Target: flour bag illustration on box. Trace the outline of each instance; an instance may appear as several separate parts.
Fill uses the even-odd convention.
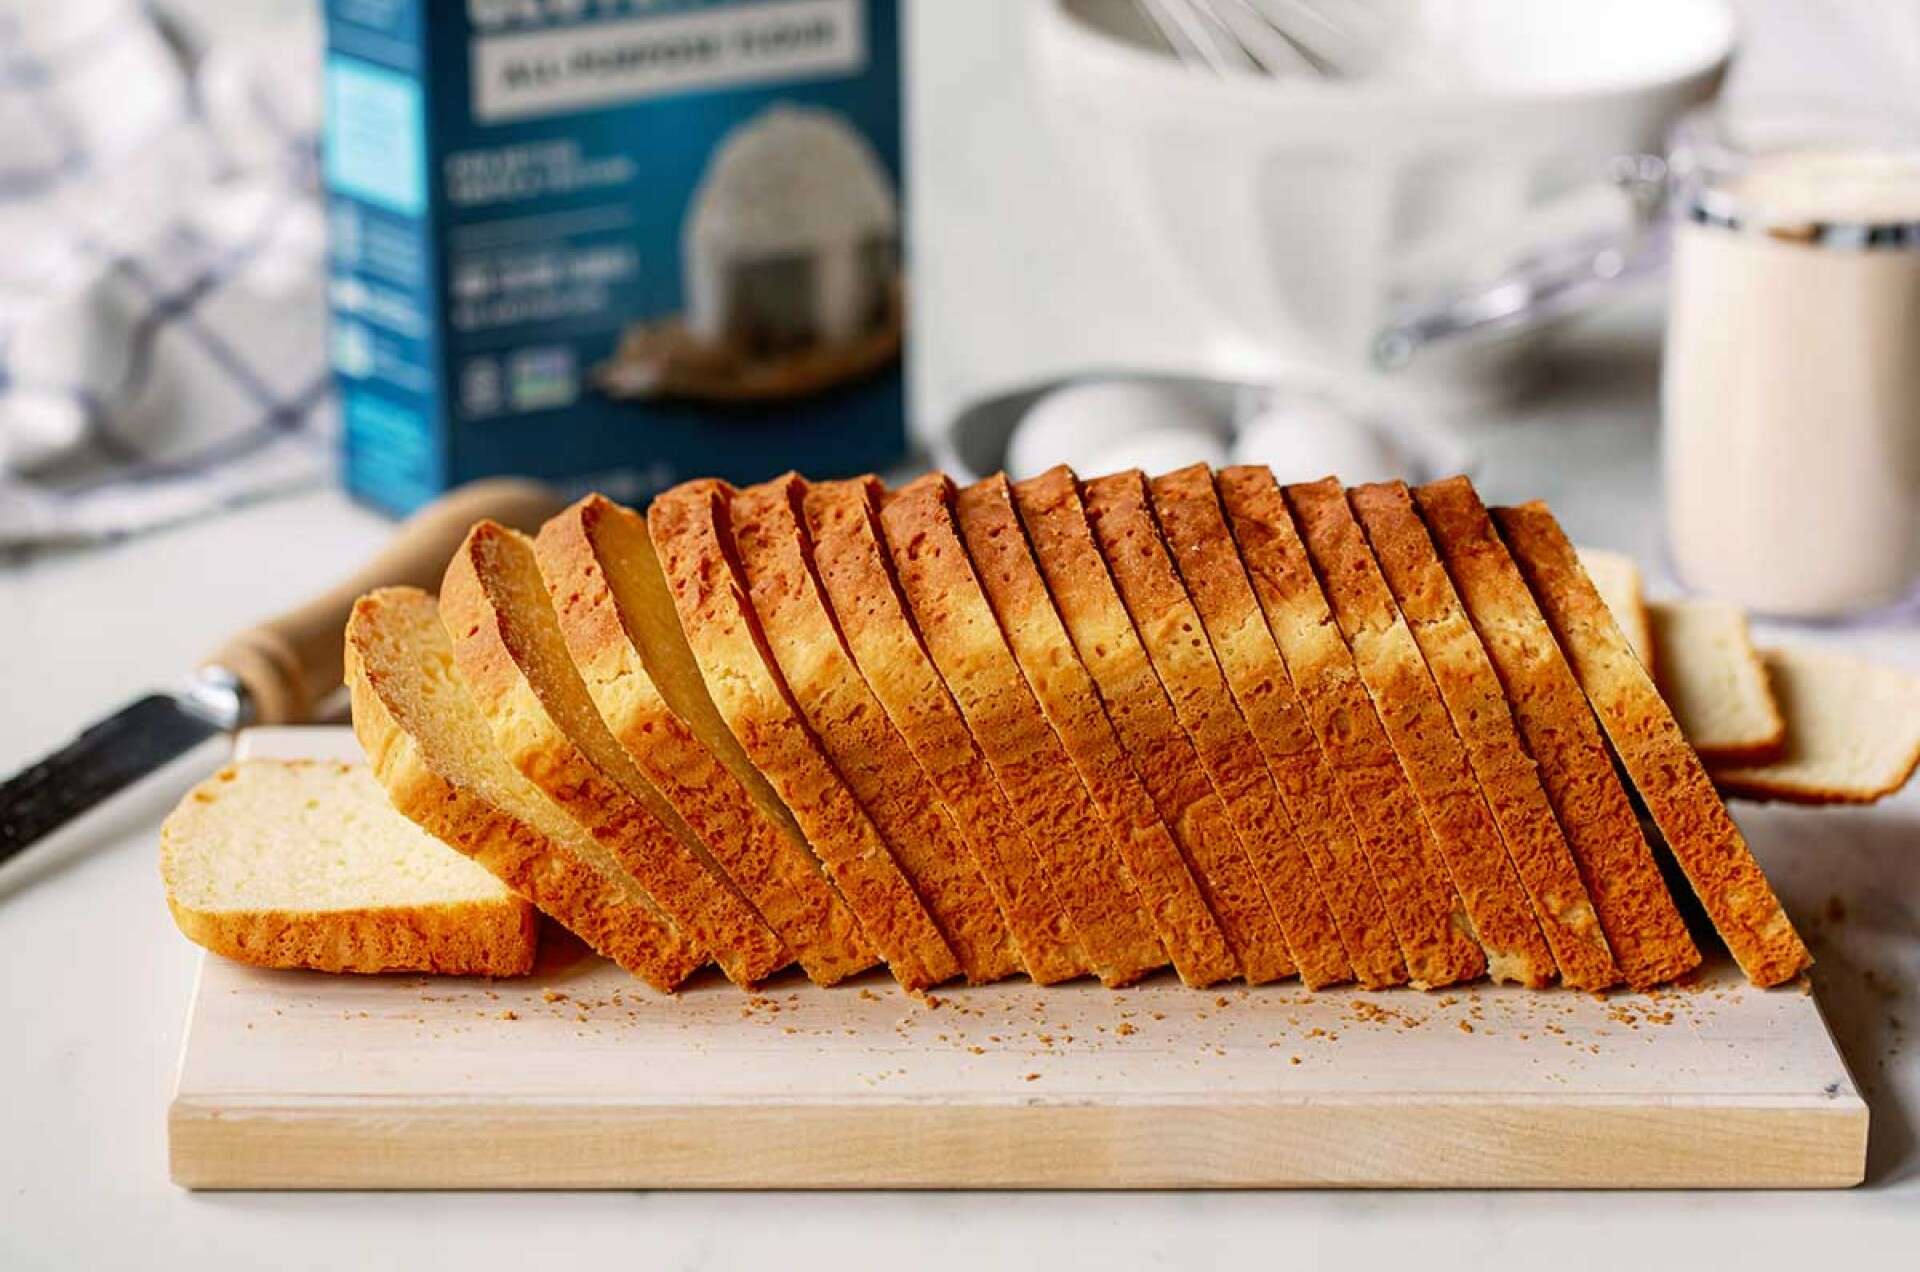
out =
[[[842,474],[887,467],[904,453],[901,150],[898,13],[889,0],[329,0],[326,169],[331,207],[334,364],[341,396],[347,482],[363,499],[405,510],[455,482],[502,471],[586,482],[636,500],[692,474],[751,482],[790,468]]]

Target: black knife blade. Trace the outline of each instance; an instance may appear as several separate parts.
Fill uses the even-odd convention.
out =
[[[0,865],[84,812],[232,726],[188,695],[158,693],[144,696],[86,729],[72,741],[0,785]]]

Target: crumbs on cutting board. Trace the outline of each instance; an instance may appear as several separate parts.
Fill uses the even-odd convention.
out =
[[[572,1027],[575,1036],[616,1039],[624,1030],[668,1028],[702,1048],[729,1018],[738,1030],[765,1030],[788,1045],[845,1055],[851,1038],[881,1041],[886,1049],[978,1059],[1001,1055],[1029,1060],[1105,1053],[1207,1061],[1256,1048],[1290,1069],[1340,1062],[1349,1044],[1384,1032],[1470,1039],[1507,1037],[1549,1067],[1574,1054],[1599,1055],[1610,1040],[1694,1022],[1713,1002],[1744,991],[1740,986],[1684,984],[1644,993],[1521,995],[1479,985],[1432,994],[1382,994],[1350,989],[1314,994],[1295,986],[1243,987],[1192,999],[1153,986],[1101,993],[1046,993],[1013,984],[906,996],[878,976],[868,985],[837,990],[773,987],[742,995],[717,980],[667,998],[639,989],[594,993],[590,982],[566,989],[495,982],[477,994],[422,979],[416,999],[426,1008],[411,1018],[435,1036],[544,1021]],[[889,1067],[860,1074],[874,1085],[897,1081],[905,1071]],[[465,1002],[464,1023],[448,1022],[444,1005]]]

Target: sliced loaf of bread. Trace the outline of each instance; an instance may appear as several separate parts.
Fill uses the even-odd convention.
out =
[[[640,514],[591,494],[547,522],[536,541],[536,553],[570,654],[606,726],[649,782],[653,783],[818,984],[830,985],[874,966],[878,960],[849,907],[827,879],[793,816],[729,731],[712,701],[677,618],[667,583]]]
[[[160,867],[170,910],[184,935],[216,954],[255,966],[358,973],[413,972],[513,977],[530,971],[536,950],[537,918],[531,905],[487,871],[397,813],[366,765],[310,760],[247,759],[225,767],[187,794],[160,828]]]
[[[649,528],[684,631],[712,698],[735,737],[792,812],[827,871],[900,984],[911,991],[928,988],[960,974],[960,963],[880,834],[799,713],[754,612],[731,533],[729,509],[733,488],[714,479],[679,485],[654,501],[648,512]]]
[[[1179,719],[1194,744],[1208,778],[1225,803],[1283,929],[1303,981],[1313,989],[1354,978],[1326,893],[1334,881],[1323,879],[1303,849],[1250,729],[1235,705],[1199,617],[1184,588],[1155,520],[1144,475],[1136,469],[1095,479],[1081,485],[1087,522]]]
[[[688,938],[707,950],[735,984],[753,987],[792,960],[784,945],[713,863],[696,836],[649,783],[603,723],[568,652],[536,560],[532,541],[489,520],[476,524],[452,559],[443,579],[439,606],[461,673],[492,728],[496,744],[512,764],[601,842]]]
[[[383,588],[356,601],[346,630],[345,663],[355,732],[394,809],[462,852],[617,964],[663,992],[674,990],[706,960],[702,951],[679,932],[604,847],[562,813],[497,750],[485,717],[459,673],[433,598],[414,588]]]
[[[877,523],[882,489],[873,477],[810,484],[804,495],[804,511],[811,540],[813,561],[836,620],[863,677],[912,752],[919,771],[951,808],[970,855],[1003,914],[1028,975],[1039,984],[1059,983],[1090,970],[1072,935],[1072,925],[1049,880],[1044,862],[968,730],[963,717],[914,628],[887,559]]]
[[[935,472],[888,495],[881,514],[885,544],[911,612],[933,660],[1014,810],[1033,830],[1030,840],[1045,860],[1049,878],[1094,972],[1108,986],[1128,985],[1168,962],[1107,824],[1015,660],[954,520],[952,482]]]
[[[1386,907],[1337,786],[1309,724],[1225,522],[1208,466],[1197,464],[1153,479],[1150,490],[1160,527],[1237,704],[1263,756],[1302,845],[1322,882],[1356,978],[1372,989],[1405,982],[1406,970]]]
[[[1565,984],[1578,989],[1600,990],[1621,979],[1591,902],[1532,760],[1521,743],[1503,687],[1403,482],[1364,485],[1349,492],[1349,500],[1369,540],[1386,581],[1430,671]]]
[[[1766,987],[1791,979],[1811,963],[1811,957],[1717,793],[1705,769],[1583,568],[1564,532],[1544,504],[1536,502],[1493,512],[1498,526],[1623,765],[1719,933],[1751,982]]]
[[[928,788],[911,751],[858,670],[817,577],[801,508],[806,484],[792,473],[736,492],[730,501],[729,517],[750,600],[778,667],[799,709],[827,754],[885,840],[972,983],[987,983],[1013,974],[1020,967],[1010,934],[945,802]]]

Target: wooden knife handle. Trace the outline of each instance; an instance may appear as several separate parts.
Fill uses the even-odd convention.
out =
[[[343,683],[343,631],[355,599],[380,586],[410,585],[436,591],[446,565],[475,521],[488,518],[529,532],[560,509],[564,501],[550,487],[523,479],[498,478],[475,481],[454,489],[415,513],[401,525],[388,545],[356,572],[298,607],[233,636],[206,661],[233,674],[247,690],[253,709],[252,723],[285,724],[309,721],[316,706]]]

